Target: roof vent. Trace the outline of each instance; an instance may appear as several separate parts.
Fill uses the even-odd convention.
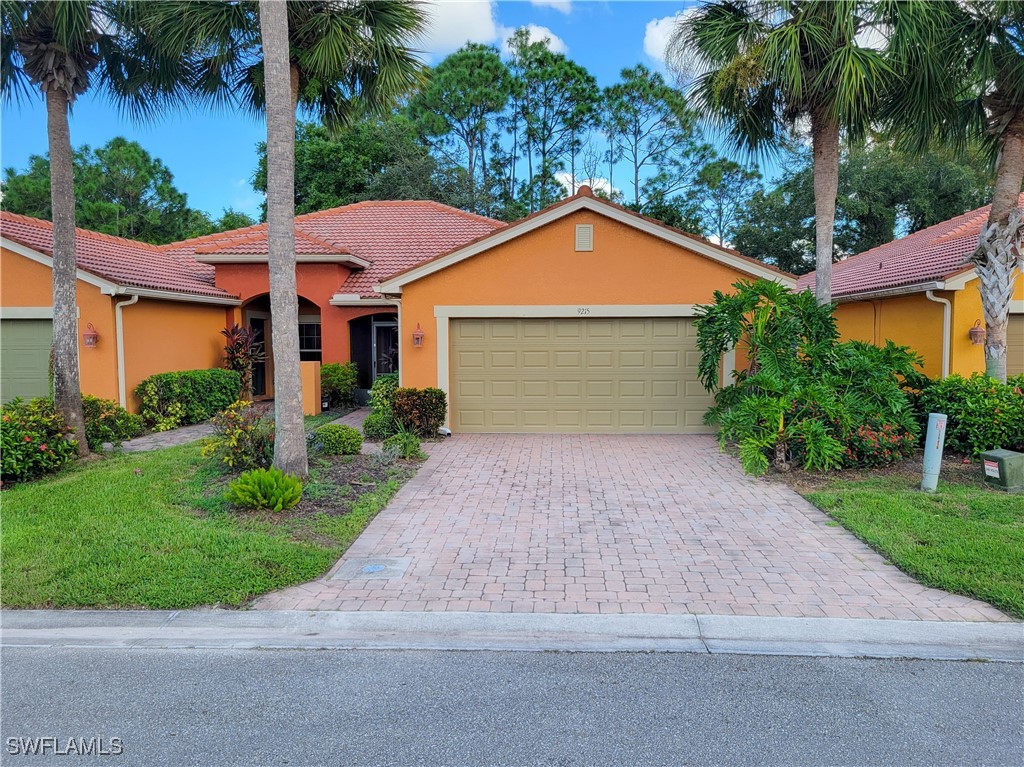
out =
[[[575,228],[575,250],[578,252],[588,252],[593,251],[593,224],[577,224]]]

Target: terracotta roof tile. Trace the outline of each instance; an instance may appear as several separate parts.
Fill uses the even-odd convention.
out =
[[[244,237],[233,236],[225,239],[208,241],[201,244],[193,250],[197,254],[219,254],[266,255],[269,251],[269,239],[265,226],[262,230]],[[305,233],[297,228],[295,235],[296,253],[300,255],[341,255],[349,253],[343,248]]]
[[[834,298],[909,286],[941,280],[966,270],[969,266],[967,260],[976,248],[981,228],[988,218],[990,206],[985,206],[840,261],[833,265],[832,293]],[[797,283],[797,290],[814,289],[814,271],[800,277]],[[1017,203],[1024,208],[1024,193]]]
[[[452,250],[505,225],[501,222],[430,201],[366,201],[299,216],[295,219],[297,242],[320,243],[331,251],[298,251],[340,253],[353,255],[371,263],[367,268],[352,273],[343,285],[337,286],[337,292],[355,294],[368,298],[378,296],[372,287],[391,274]],[[262,242],[265,253],[266,223],[237,230],[210,235],[160,247],[164,252],[189,255],[197,253],[250,253],[254,242]]]
[[[224,298],[235,298],[214,284],[214,270],[212,266],[201,264],[187,254],[169,253],[153,245],[78,228],[76,232],[76,254],[78,268],[120,285]],[[4,237],[43,254],[52,256],[52,223],[3,211],[0,215],[0,231]]]

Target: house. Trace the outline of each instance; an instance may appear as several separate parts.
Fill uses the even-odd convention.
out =
[[[712,400],[697,378],[696,307],[739,280],[763,277],[794,286],[791,275],[593,196],[586,186],[574,196],[510,225],[431,202],[364,202],[295,218],[301,358],[329,362],[356,361],[363,388],[381,374],[398,370],[403,386],[438,386],[449,394],[451,428],[456,431],[704,432],[703,415]],[[79,230],[79,307],[81,332],[91,325],[100,335],[95,347],[80,344],[83,390],[136,407],[130,392],[142,378],[159,371],[222,365],[222,328],[236,321],[256,329],[270,346],[274,324],[269,305],[265,224],[162,246],[152,246]],[[51,236],[49,223],[4,213],[2,219],[3,273],[3,397],[42,395],[47,391]],[[272,355],[254,376],[257,396],[273,396]],[[737,367],[735,351],[722,361],[723,375]]]
[[[242,301],[215,285],[213,267],[176,257],[152,245],[79,229],[76,234],[80,373],[83,392],[128,404],[132,388],[144,378],[157,372],[222,366],[223,340],[219,333],[229,322]],[[3,212],[0,217],[0,394],[5,402],[14,398],[44,396],[49,392],[49,365],[52,336],[52,228],[49,222]]]
[[[254,373],[256,397],[273,396],[272,318],[270,314],[266,224],[160,246],[77,229],[80,374],[83,391],[138,409],[132,391],[143,378],[158,372],[222,366],[224,340],[219,331],[235,322],[255,328],[266,343],[267,359]],[[374,291],[373,285],[389,274],[449,250],[505,224],[429,201],[359,203],[295,218],[301,354],[303,361],[357,362],[360,385],[367,388],[376,376],[397,370],[397,305]],[[52,315],[52,228],[49,222],[3,212],[0,216],[0,249],[2,253],[0,291],[0,395],[4,400],[48,394]]]
[[[388,277],[375,289],[399,304],[400,379],[405,386],[441,388],[448,393],[450,428],[455,432],[705,432],[704,415],[712,400],[696,376],[699,357],[694,322],[697,305],[711,303],[715,290],[727,290],[738,280],[764,277],[793,287],[795,277],[596,197],[584,185],[577,194],[532,215]],[[736,368],[735,351],[722,362],[725,373]]]
[[[832,290],[839,330],[844,340],[854,339],[882,345],[887,339],[915,350],[924,357],[924,372],[933,377],[955,374],[968,375],[985,370],[983,346],[969,334],[973,327],[985,328],[976,270],[966,261],[976,248],[982,225],[987,222],[990,206],[985,206],[833,264]],[[1024,278],[1018,275],[1012,302],[1008,336],[1007,374],[1024,374]],[[799,277],[797,288],[814,290],[814,272]],[[1024,208],[1024,193],[1018,203]]]

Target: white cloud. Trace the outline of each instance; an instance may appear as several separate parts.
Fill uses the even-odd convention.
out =
[[[571,0],[530,0],[531,4],[536,7],[550,7],[564,14],[570,14],[572,10],[572,5]]]
[[[666,17],[652,19],[646,24],[643,44],[644,52],[653,60],[663,65],[666,59],[666,49],[678,22],[687,15],[696,10],[691,8]]]
[[[548,28],[543,26],[528,23],[524,28],[528,31],[530,42],[545,42],[549,50],[554,53],[567,54],[569,49],[565,42]],[[508,40],[517,29],[501,26],[499,30],[503,53],[509,54]]]
[[[499,26],[495,20],[496,3],[488,0],[471,0],[455,2],[451,0],[431,0],[424,4],[428,19],[427,30],[417,45],[433,57],[442,57],[458,49],[468,42],[485,43],[494,42],[498,37]]]

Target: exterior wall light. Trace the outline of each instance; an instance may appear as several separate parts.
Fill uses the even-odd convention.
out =
[[[422,330],[419,323],[418,323],[415,331],[413,331],[412,336],[413,346],[418,348],[423,346],[425,334]]]
[[[980,319],[975,322],[974,326],[969,329],[969,337],[972,345],[983,345],[986,338],[986,331],[984,327],[983,328]]]
[[[85,332],[83,332],[82,337],[83,346],[91,348],[97,347],[99,335],[93,325],[89,323]]]

